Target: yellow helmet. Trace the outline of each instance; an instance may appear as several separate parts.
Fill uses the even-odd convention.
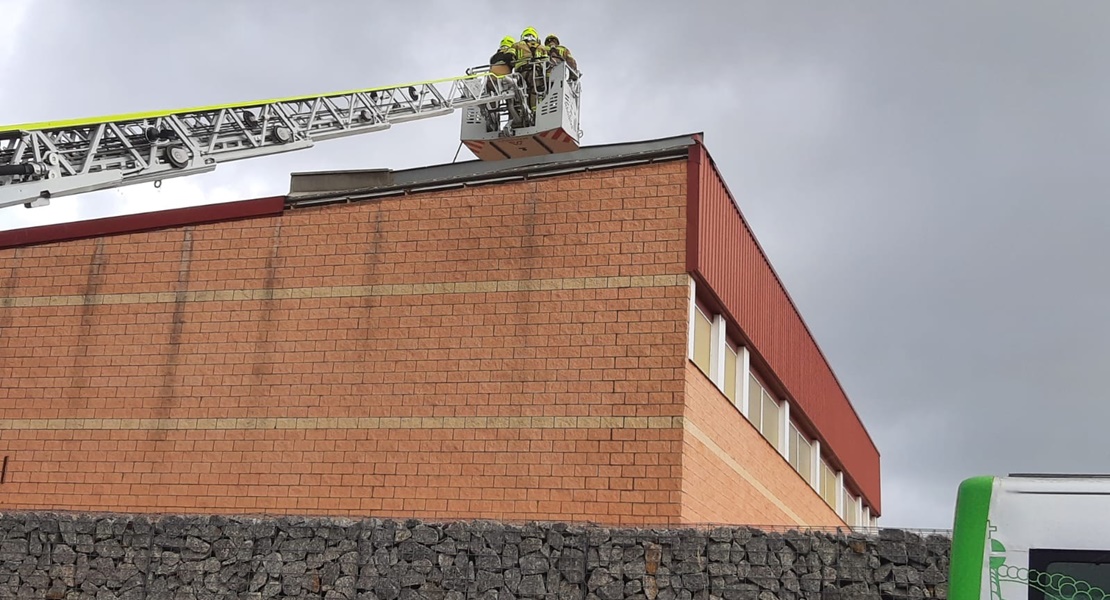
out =
[[[526,41],[526,38],[531,37],[534,41],[538,42],[539,40],[538,32],[532,27],[529,27],[524,29],[521,35],[522,41]]]
[[[552,41],[556,45],[560,44],[559,38],[554,34],[550,34],[545,37],[544,42],[545,45],[551,45]]]
[[[516,41],[512,36],[506,36],[501,40],[500,45],[502,47],[511,47],[515,45]]]

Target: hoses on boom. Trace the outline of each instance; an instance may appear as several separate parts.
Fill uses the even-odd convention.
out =
[[[47,170],[46,165],[39,163],[23,163],[14,165],[0,165],[0,176],[20,176],[41,175],[45,174]]]

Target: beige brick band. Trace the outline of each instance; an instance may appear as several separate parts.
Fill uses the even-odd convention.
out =
[[[269,430],[376,429],[673,429],[682,427],[683,417],[668,417],[372,417],[344,418],[291,417],[231,418],[198,419],[194,418],[136,419],[114,419],[106,418],[12,419],[0,420],[0,430]]]
[[[736,459],[731,456],[690,420],[685,420],[682,426],[694,438],[701,443],[730,469],[743,479],[772,504],[799,525],[803,525],[807,523],[784,502],[739,463]]]
[[[253,289],[187,291],[183,293],[185,302],[248,301],[318,298],[366,297],[473,293],[494,293],[532,291],[589,289],[661,287],[686,285],[687,275],[676,275],[537,279],[525,280],[499,280],[475,282],[455,282],[428,284],[389,284],[365,286],[332,286],[271,289],[267,288]],[[175,291],[82,295],[65,295],[10,297],[0,297],[0,308],[18,307],[68,306],[175,303],[181,300]]]

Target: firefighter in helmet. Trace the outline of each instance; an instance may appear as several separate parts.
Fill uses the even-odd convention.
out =
[[[541,44],[537,30],[532,27],[528,27],[523,30],[520,40],[514,46],[518,51],[519,58],[517,69],[522,75],[527,86],[529,103],[530,107],[534,112],[537,106],[538,95],[546,92],[546,65],[547,55],[545,47]]]
[[[568,48],[560,44],[559,38],[554,34],[550,34],[545,37],[544,44],[546,48],[547,54],[554,62],[566,62],[573,70],[577,71],[578,67],[575,59]]]
[[[516,40],[511,36],[506,36],[501,40],[500,45],[496,52],[491,56],[490,60],[491,72],[497,75],[505,75],[510,73],[520,58],[519,53],[516,48]]]

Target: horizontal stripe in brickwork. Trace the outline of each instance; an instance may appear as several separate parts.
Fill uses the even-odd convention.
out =
[[[590,417],[586,416],[554,417],[525,416],[521,417],[368,417],[346,418],[304,417],[220,418],[108,419],[104,418],[70,419],[0,419],[0,430],[218,430],[222,429],[245,430],[404,429],[666,429],[683,427],[682,417]]]
[[[285,299],[363,297],[535,291],[589,289],[663,287],[686,284],[686,275],[651,275],[645,276],[627,276],[522,280],[501,280],[474,282],[453,282],[429,284],[387,284],[381,285],[309,287],[272,289],[268,288],[211,291],[152,292],[82,295],[64,295],[0,297],[0,307],[83,306],[94,305],[146,304],[186,302],[239,301]]]

